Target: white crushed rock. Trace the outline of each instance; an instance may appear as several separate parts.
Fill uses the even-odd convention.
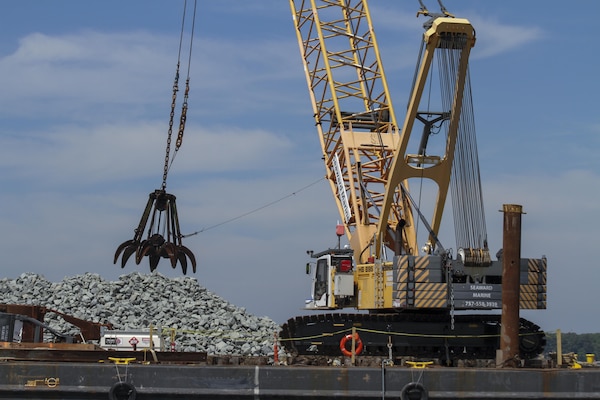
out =
[[[215,355],[273,356],[274,335],[279,332],[280,326],[269,318],[251,315],[242,307],[237,307],[199,285],[195,278],[187,277],[168,278],[158,273],[144,274],[136,272],[120,276],[118,281],[107,281],[98,274],[91,273],[65,278],[59,283],[49,282],[44,276],[25,272],[15,279],[0,279],[0,296],[2,303],[40,305],[78,318],[95,322],[111,322],[117,330],[137,330],[148,329],[151,325],[158,329],[177,329],[176,342],[178,351],[200,351]],[[47,313],[44,321],[58,332],[75,334],[78,330],[53,313]]]

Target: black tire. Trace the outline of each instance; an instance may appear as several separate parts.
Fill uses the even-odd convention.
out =
[[[410,382],[403,387],[401,393],[401,400],[428,400],[428,391],[424,388],[422,384],[415,382]]]
[[[108,396],[109,400],[135,400],[137,396],[137,392],[135,388],[132,384],[125,382],[117,382],[110,388]]]

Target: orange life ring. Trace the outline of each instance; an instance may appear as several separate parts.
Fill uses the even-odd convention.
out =
[[[346,343],[350,340],[351,342],[352,338],[352,334],[347,335],[341,339],[340,344],[340,349],[343,355],[344,355],[351,358],[352,354],[351,350],[347,350],[346,347]],[[359,355],[362,352],[363,348],[363,344],[358,334],[359,333],[355,333],[354,340],[355,338],[355,355]]]

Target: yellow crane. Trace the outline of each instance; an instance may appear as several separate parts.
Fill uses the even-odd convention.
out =
[[[469,56],[476,40],[474,28],[468,20],[454,17],[440,4],[442,13],[430,13],[423,4],[417,14],[428,18],[404,118],[398,121],[393,107],[367,0],[289,0],[328,181],[340,215],[349,244],[349,248],[328,249],[311,255],[316,259],[311,294],[305,308],[315,310],[359,309],[369,313],[311,315],[291,319],[283,327],[282,336],[292,343],[291,348],[300,353],[315,351],[327,354],[343,352],[347,337],[329,334],[344,328],[360,326],[370,330],[362,333],[360,350],[367,354],[387,354],[389,342],[397,354],[433,356],[450,360],[460,351],[462,357],[493,359],[499,332],[499,315],[456,315],[455,310],[501,310],[502,261],[491,259],[488,249],[476,144],[469,72]],[[546,259],[521,259],[521,308],[542,309],[546,307]],[[522,319],[521,331],[528,338],[520,342],[523,357],[535,356],[543,350],[545,339],[538,326]],[[449,192],[452,198],[457,252],[444,247],[438,237]],[[325,333],[326,339],[310,339]]]

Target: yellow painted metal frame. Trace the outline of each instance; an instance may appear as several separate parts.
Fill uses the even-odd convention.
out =
[[[412,216],[408,204],[399,191],[393,193],[385,223],[379,222],[384,198],[387,190],[394,152],[400,141],[398,126],[392,105],[366,0],[289,0],[291,8],[313,109],[313,113],[320,140],[328,178],[350,242],[358,262],[365,262],[374,251],[368,248],[374,243],[374,236],[379,226],[396,226],[401,217],[412,227]],[[411,234],[405,235],[404,247],[415,248],[416,236]],[[342,182],[336,181],[335,157],[339,160]],[[345,204],[340,188],[342,186],[349,204]],[[373,121],[364,121],[371,116],[375,117]]]
[[[438,194],[431,226],[438,233],[447,194],[465,83],[469,51],[475,42],[474,30],[466,19],[438,18],[424,36],[427,46],[403,125],[400,131],[393,108],[366,0],[290,0],[291,7],[315,120],[325,161],[326,173],[357,262],[364,263],[372,256],[380,259],[383,246],[395,248],[390,229],[396,229],[400,220],[405,220],[401,245],[405,254],[419,255],[412,211],[408,198],[401,189],[401,183],[408,191],[408,179],[417,177],[434,180],[438,186]],[[414,156],[406,154],[407,148],[434,52],[442,34],[448,32],[465,34],[469,40],[463,51],[451,117],[446,152],[435,166],[425,168],[414,165]]]
[[[430,228],[437,234],[439,230],[449,187],[455,148],[459,127],[464,89],[468,73],[468,62],[470,50],[475,45],[475,31],[467,19],[438,18],[433,21],[432,27],[425,33],[424,38],[426,46],[417,75],[402,129],[403,135],[394,157],[388,184],[391,188],[407,183],[408,178],[430,179],[438,185],[438,192]],[[448,129],[445,152],[433,166],[423,167],[418,166],[413,161],[416,156],[407,154],[407,150],[411,132],[418,113],[418,109],[436,49],[443,34],[457,34],[464,35],[466,39],[465,45],[461,50]],[[389,208],[396,200],[392,191],[388,191],[382,206],[382,220],[386,219]],[[385,227],[380,226],[376,234],[381,235]]]

